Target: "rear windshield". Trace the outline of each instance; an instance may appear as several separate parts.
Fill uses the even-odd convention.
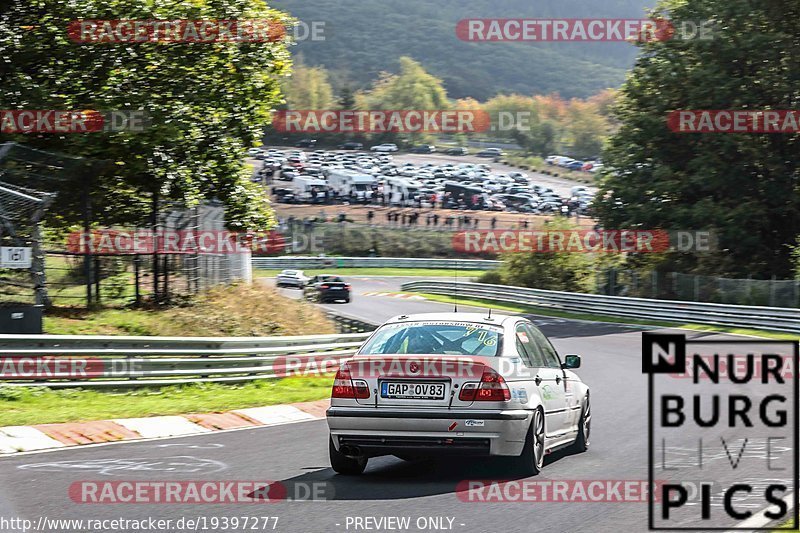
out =
[[[432,354],[455,355],[495,356],[501,353],[502,332],[500,328],[483,324],[448,322],[417,322],[404,324],[389,324],[381,327],[371,339],[360,349],[359,354]]]

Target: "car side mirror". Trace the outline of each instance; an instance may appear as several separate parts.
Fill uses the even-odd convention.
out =
[[[562,368],[567,369],[575,369],[580,368],[581,364],[581,359],[580,355],[570,354],[572,355],[566,355]]]

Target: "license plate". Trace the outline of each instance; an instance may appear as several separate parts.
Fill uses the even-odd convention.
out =
[[[381,397],[391,399],[417,399],[440,400],[444,399],[445,395],[445,383],[418,382],[382,382],[381,387]]]

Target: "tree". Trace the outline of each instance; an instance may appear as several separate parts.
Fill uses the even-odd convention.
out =
[[[678,28],[683,21],[724,20],[715,26],[712,39],[675,39],[641,44],[643,50],[622,91],[616,114],[621,124],[604,156],[606,170],[595,211],[605,227],[712,229],[718,233],[719,251],[702,255],[675,254],[669,259],[686,270],[725,275],[744,275],[789,277],[792,272],[791,247],[800,231],[800,196],[798,192],[800,137],[796,134],[674,134],[667,126],[666,116],[674,110],[761,109],[795,109],[800,98],[800,39],[800,6],[793,0],[754,3],[747,0],[706,0],[694,2],[663,2],[661,8]]]
[[[339,109],[348,110],[354,109],[356,103],[355,98],[355,93],[353,89],[348,85],[344,85],[341,90],[337,102]]]
[[[608,261],[607,254],[595,254],[572,252],[535,252],[513,252],[502,255],[503,265],[491,276],[479,280],[485,283],[494,283],[499,281],[504,284],[542,289],[576,292],[591,292],[594,287],[594,273],[596,268]],[[578,228],[568,220],[553,220],[544,224],[543,231],[560,231],[577,230]]]
[[[92,179],[92,198],[99,221],[105,224],[144,224],[152,199],[175,200],[191,205],[205,199],[217,198],[226,204],[226,221],[231,229],[264,229],[274,222],[264,191],[249,181],[250,171],[243,162],[245,148],[254,144],[280,97],[278,78],[287,74],[291,62],[285,42],[192,44],[176,43],[76,44],[66,34],[70,21],[81,19],[273,19],[289,26],[289,17],[268,7],[260,0],[226,0],[185,2],[124,0],[11,0],[0,7],[0,109],[112,110],[143,109],[150,117],[150,124],[143,132],[17,135],[9,138],[31,146],[108,162],[102,175],[78,175],[59,191],[63,199],[80,193],[86,180]],[[82,213],[53,207],[49,223],[67,225],[78,221]]]
[[[332,109],[335,105],[335,101],[332,87],[328,80],[327,71],[321,67],[310,67],[296,62],[291,76],[284,85],[287,103],[290,109],[305,110],[323,110]]]
[[[450,107],[446,91],[443,86],[442,81],[425,71],[421,64],[408,57],[399,58],[400,70],[399,74],[382,73],[369,91],[359,93],[356,99],[359,109],[412,110],[433,110],[446,109]]]
[[[400,74],[382,73],[370,90],[356,93],[356,108],[362,110],[449,110],[451,106],[441,80],[428,73],[419,63],[408,57],[400,57]],[[414,133],[407,136],[413,143],[425,138],[425,134]],[[390,133],[379,137],[384,142],[392,140],[399,135]]]
[[[599,107],[595,103],[576,100],[572,100],[568,106],[565,119],[565,128],[569,135],[572,155],[577,158],[587,158],[599,156],[608,132],[608,124],[601,115]]]

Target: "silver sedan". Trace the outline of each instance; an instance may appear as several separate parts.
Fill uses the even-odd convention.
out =
[[[329,454],[332,468],[340,474],[361,474],[371,456],[394,455],[404,459],[444,455],[509,456],[521,474],[536,475],[542,468],[545,455],[557,449],[569,447],[580,453],[588,449],[591,423],[589,389],[573,371],[581,365],[579,355],[568,355],[562,360],[547,338],[528,320],[523,317],[493,314],[442,313],[394,317],[376,330],[352,358],[341,365],[335,378],[327,420],[330,430]]]

